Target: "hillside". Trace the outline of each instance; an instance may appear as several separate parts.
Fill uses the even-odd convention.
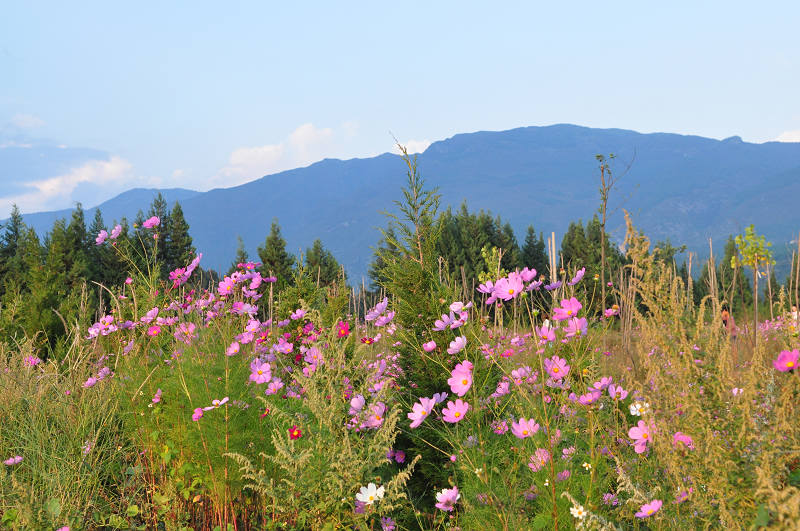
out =
[[[621,177],[609,203],[613,213],[608,229],[617,240],[625,234],[621,208],[631,211],[635,222],[654,241],[667,238],[705,256],[709,236],[722,245],[723,239],[752,223],[773,242],[777,252],[786,256],[788,245],[800,229],[800,215],[793,204],[800,195],[800,143],[776,143],[752,144],[735,137],[720,141],[701,137],[662,133],[646,134],[620,129],[593,129],[568,124],[462,134],[432,144],[419,158],[419,168],[428,185],[440,187],[442,205],[456,208],[466,199],[471,210],[487,209],[511,223],[520,239],[529,224],[560,239],[571,220],[590,219],[598,205],[598,174],[595,154],[615,153],[614,172]],[[319,237],[357,280],[365,272],[385,220],[381,210],[391,209],[405,181],[405,164],[397,155],[385,154],[373,158],[345,160],[326,159],[306,167],[269,175],[237,187],[198,192],[177,189],[162,191],[170,203],[180,200],[197,248],[203,251],[205,267],[226,269],[235,252],[237,234],[242,236],[252,257],[267,235],[272,218],[278,218],[290,251],[296,253]],[[130,220],[139,208],[146,209],[155,190],[132,190],[99,205],[107,222],[127,214]],[[64,211],[25,215],[25,220],[43,234],[57,217],[69,215]]]

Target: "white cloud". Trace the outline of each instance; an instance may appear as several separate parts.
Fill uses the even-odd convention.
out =
[[[274,173],[307,165],[327,157],[335,156],[337,145],[336,139],[337,135],[332,128],[317,128],[311,122],[300,126],[290,133],[286,139],[276,144],[269,144],[261,146],[236,148],[231,154],[227,165],[206,183],[208,187],[220,186],[225,187],[235,186]],[[354,126],[350,123],[345,123],[342,127],[344,135],[350,134]]]
[[[108,160],[90,160],[62,175],[29,182],[23,184],[29,191],[13,196],[0,198],[0,212],[9,212],[13,203],[17,205],[23,213],[65,208],[70,207],[75,200],[73,193],[78,186],[83,185],[106,188],[117,188],[124,184],[132,184],[134,177],[131,172],[132,166],[128,161],[117,156],[113,156]],[[142,182],[138,178],[135,182]]]
[[[793,130],[791,131],[785,131],[775,139],[775,141],[782,142],[800,142],[800,130]]]
[[[10,123],[18,128],[23,129],[33,129],[38,128],[44,125],[45,123],[42,119],[36,116],[27,114],[16,114],[11,118]]]
[[[424,139],[426,140],[409,140],[404,142],[400,142],[401,145],[404,146],[409,154],[420,153],[424,152],[431,144],[430,140]],[[401,152],[398,146],[396,144],[392,151],[396,154],[400,154]]]

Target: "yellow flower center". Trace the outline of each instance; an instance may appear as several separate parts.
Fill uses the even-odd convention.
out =
[[[648,437],[648,435],[646,432],[642,434],[642,438],[645,439],[649,438]]]
[[[259,375],[263,374],[263,372],[260,368],[257,372]]]
[[[526,436],[527,436],[529,432],[527,431],[529,430],[525,430],[521,433]]]
[[[426,415],[428,414],[425,410],[421,410],[421,415]]]
[[[454,418],[455,417],[457,418],[461,416],[461,413],[459,412],[455,412],[454,414]]]
[[[511,295],[513,295],[515,291],[514,289],[509,289],[508,293]]]
[[[466,385],[465,386],[468,384],[468,380],[467,379],[463,379],[462,381],[462,385]]]
[[[559,368],[558,367],[554,367],[553,370],[554,373],[558,373],[559,372]]]
[[[796,364],[792,361],[788,361],[786,364],[787,367],[791,368]]]
[[[568,316],[571,316],[573,312],[571,311],[573,310],[569,310],[566,312]]]

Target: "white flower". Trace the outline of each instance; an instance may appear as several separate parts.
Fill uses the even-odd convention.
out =
[[[631,404],[629,408],[631,415],[636,416],[640,416],[645,414],[649,412],[650,408],[649,403],[645,402],[640,402],[638,401]]]
[[[582,465],[582,466],[586,471],[590,471],[592,469],[592,465],[590,463],[586,462],[585,461]]]
[[[582,505],[575,505],[570,508],[570,512],[574,518],[582,520],[586,517],[587,513]]]
[[[362,486],[359,493],[355,495],[357,500],[370,506],[376,499],[383,499],[385,490],[383,486],[378,488],[375,484],[370,482],[367,486]]]

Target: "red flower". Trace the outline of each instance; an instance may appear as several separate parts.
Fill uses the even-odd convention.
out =
[[[295,425],[294,424],[290,430],[289,428],[289,435],[290,439],[295,440],[301,438],[302,434],[301,430]]]
[[[374,338],[370,337],[363,337],[361,340],[362,343],[369,345],[375,342]]]
[[[350,327],[349,322],[341,322],[341,320],[338,324],[338,331],[337,333],[338,337],[345,337],[349,335],[350,333]]]

